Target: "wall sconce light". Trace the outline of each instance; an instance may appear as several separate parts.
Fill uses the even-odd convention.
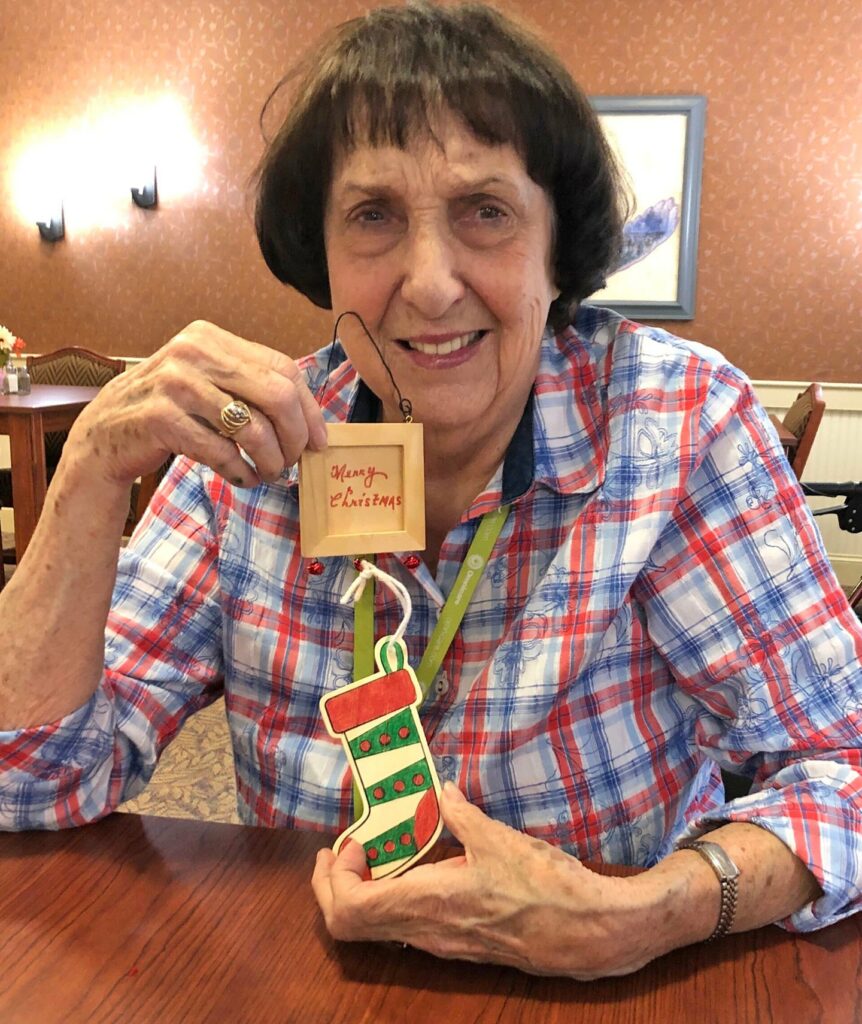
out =
[[[53,243],[63,239],[65,233],[64,214],[62,202],[58,204],[58,208],[46,220],[36,220],[41,238],[46,241]]]
[[[151,178],[143,183],[141,187],[135,187],[131,188],[131,196],[134,203],[139,207],[145,209],[150,209],[155,207],[158,202],[158,197],[156,168],[153,166]]]

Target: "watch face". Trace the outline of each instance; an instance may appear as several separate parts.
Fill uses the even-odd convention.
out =
[[[690,848],[697,850],[710,862],[720,879],[729,880],[737,878],[739,874],[739,870],[728,854],[719,844],[708,841],[697,840],[692,843]]]

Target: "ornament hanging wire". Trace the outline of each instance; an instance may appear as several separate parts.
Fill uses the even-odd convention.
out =
[[[403,396],[380,347],[368,328],[360,314],[352,310],[346,310],[339,314],[334,324],[330,347],[330,352],[324,376],[324,382],[328,379],[331,367],[331,363],[334,346],[338,336],[338,328],[343,318],[349,316],[356,317],[362,329],[374,347],[398,397],[398,405],[405,423],[413,423],[412,402]]]

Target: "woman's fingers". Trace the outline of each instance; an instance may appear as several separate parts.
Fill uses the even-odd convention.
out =
[[[467,801],[459,789],[452,782],[448,781],[442,786],[441,801],[441,813],[446,826],[453,836],[464,849],[467,863],[475,863],[484,856],[492,857],[509,840],[520,838],[518,833],[502,823],[489,818],[479,807]]]
[[[312,879],[312,887],[330,932],[337,938],[351,939],[360,937],[362,917],[359,908],[365,900],[366,884],[375,887],[374,892],[380,892],[379,883],[371,883],[363,846],[349,838],[342,847],[337,857],[331,849],[325,849],[318,852]]]
[[[237,337],[213,325],[197,322],[185,330],[171,344],[176,358],[202,365],[211,382],[228,396],[226,400],[240,399],[260,410],[272,424],[284,456],[284,464],[294,464],[307,446],[320,451],[326,444],[326,428],[322,413],[296,363],[284,354]]]
[[[262,480],[273,482],[300,457],[305,448],[323,449],[327,441],[324,418],[296,363],[283,354],[235,336],[211,324],[197,322],[188,326],[150,358],[113,380],[83,414],[75,443],[83,444],[98,461],[107,479],[130,484],[136,477],[157,467],[170,453],[183,454],[206,465],[239,486],[254,486]],[[246,403],[251,413],[250,421],[226,437],[220,413],[234,399]],[[249,466],[242,452],[255,464]]]
[[[240,446],[253,462],[262,481],[273,482],[279,478],[287,465],[292,464],[279,441],[274,424],[265,412],[243,398],[249,410],[250,418],[248,423],[229,433],[225,429],[221,416],[222,410],[236,399],[213,385],[208,381],[201,381],[201,394],[188,404],[197,420],[208,427],[213,432],[228,439],[234,445]]]
[[[243,487],[256,487],[261,481],[261,475],[242,455],[234,441],[220,435],[192,414],[183,417],[178,423],[174,448],[195,461],[211,467],[218,474],[236,486]]]

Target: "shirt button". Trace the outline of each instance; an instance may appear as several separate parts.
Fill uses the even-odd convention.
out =
[[[449,682],[447,674],[444,669],[439,675],[435,683],[434,689],[437,696],[440,697],[447,693],[449,686]]]

